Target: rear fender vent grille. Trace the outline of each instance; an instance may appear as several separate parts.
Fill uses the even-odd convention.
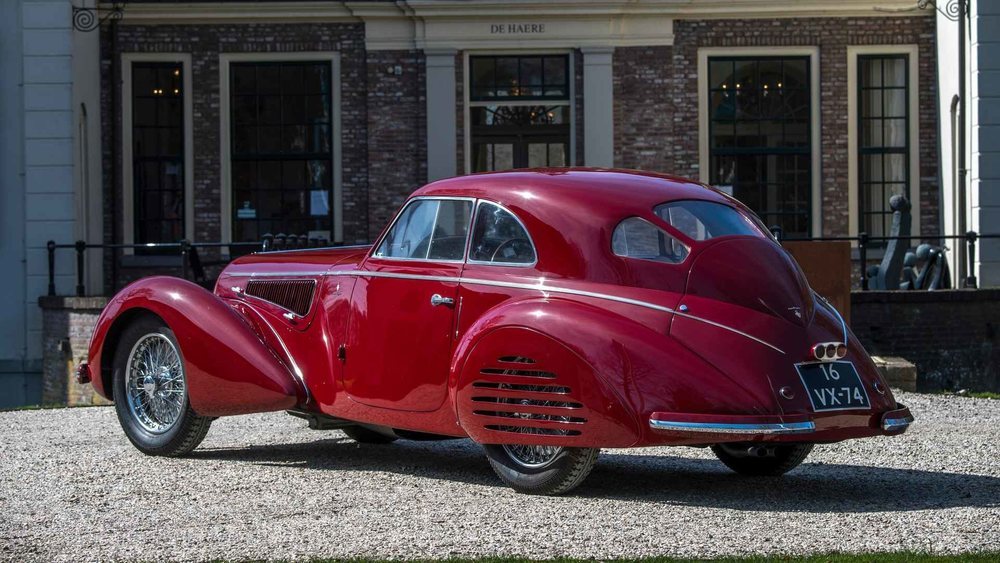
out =
[[[562,395],[569,394],[571,390],[570,387],[545,385],[544,386],[534,385],[512,384],[482,381],[477,381],[473,383],[473,388],[523,392],[530,393],[536,393],[557,394]]]
[[[585,418],[536,413],[527,413],[496,411],[488,411],[476,410],[472,412],[477,415],[493,417],[514,419],[522,421],[536,421],[553,422],[567,424],[581,424],[586,422]]]
[[[556,379],[556,374],[551,372],[538,370],[510,369],[496,368],[484,368],[479,372],[484,375],[504,375],[526,377],[549,379]]]
[[[559,409],[578,409],[582,408],[582,404],[573,402],[551,401],[531,399],[513,399],[497,397],[472,397],[473,402],[523,405],[528,406],[538,406]]]
[[[300,316],[305,316],[310,309],[316,284],[315,280],[252,280],[246,285],[245,294],[277,305]]]
[[[518,356],[503,356],[497,359],[502,363],[530,364],[534,364],[537,362],[535,360],[530,358]]]
[[[570,430],[547,428],[536,428],[499,425],[485,425],[485,429],[501,432],[520,434],[531,434],[543,436],[578,436],[582,433],[577,430]]]

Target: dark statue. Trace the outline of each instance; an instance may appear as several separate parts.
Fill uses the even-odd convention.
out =
[[[910,251],[907,238],[889,238],[881,264],[868,267],[869,288],[879,290],[930,290],[950,288],[950,272],[945,254],[946,248],[923,243],[918,246],[915,251]],[[888,237],[900,237],[902,233],[911,233],[911,205],[903,195],[895,195],[890,198],[890,208],[894,212]]]

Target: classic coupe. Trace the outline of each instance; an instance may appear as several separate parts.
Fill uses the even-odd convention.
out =
[[[812,291],[798,265],[747,207],[713,188],[671,176],[623,170],[540,169],[473,175],[434,182],[414,192],[373,245],[256,253],[233,260],[220,274],[213,293],[177,277],[147,277],[124,288],[104,309],[77,377],[114,402],[125,436],[145,454],[179,456],[197,447],[216,417],[279,410],[307,419],[312,429],[339,429],[358,442],[383,444],[398,439],[470,438],[481,445],[499,478],[520,493],[561,494],[579,485],[593,468],[599,449],[670,445],[708,447],[732,470],[745,475],[779,475],[799,465],[816,444],[904,432],[913,420],[907,408],[897,403],[869,356],[830,303]]]

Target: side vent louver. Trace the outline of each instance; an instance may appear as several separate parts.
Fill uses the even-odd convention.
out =
[[[248,282],[244,294],[275,304],[300,316],[305,316],[309,311],[312,302],[316,284],[315,280],[253,280]]]
[[[548,436],[579,436],[587,422],[585,405],[573,400],[571,387],[557,384],[558,374],[544,369],[537,369],[538,363],[535,359],[522,356],[509,355],[497,357],[495,365],[480,368],[481,379],[472,383],[473,395],[468,399],[472,404],[472,414],[482,418],[484,429],[507,433],[533,434]]]

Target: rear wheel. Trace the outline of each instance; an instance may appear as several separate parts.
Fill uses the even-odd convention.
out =
[[[125,434],[137,449],[149,455],[179,456],[189,453],[202,442],[213,419],[197,415],[190,407],[183,358],[173,332],[160,319],[151,316],[138,319],[124,329],[113,359],[113,390],[116,412]]]
[[[578,448],[547,446],[513,445],[485,445],[485,449],[491,466],[503,482],[518,492],[529,494],[546,495],[556,495],[565,493],[577,487],[589,474],[595,465],[599,450],[595,448]]]
[[[813,444],[789,444],[731,443],[713,445],[712,450],[715,454],[724,464],[737,473],[749,476],[776,476],[781,475],[793,469],[803,462],[813,448]]]
[[[347,436],[359,443],[370,444],[387,444],[395,441],[398,438],[383,434],[361,426],[350,426],[342,429]]]

